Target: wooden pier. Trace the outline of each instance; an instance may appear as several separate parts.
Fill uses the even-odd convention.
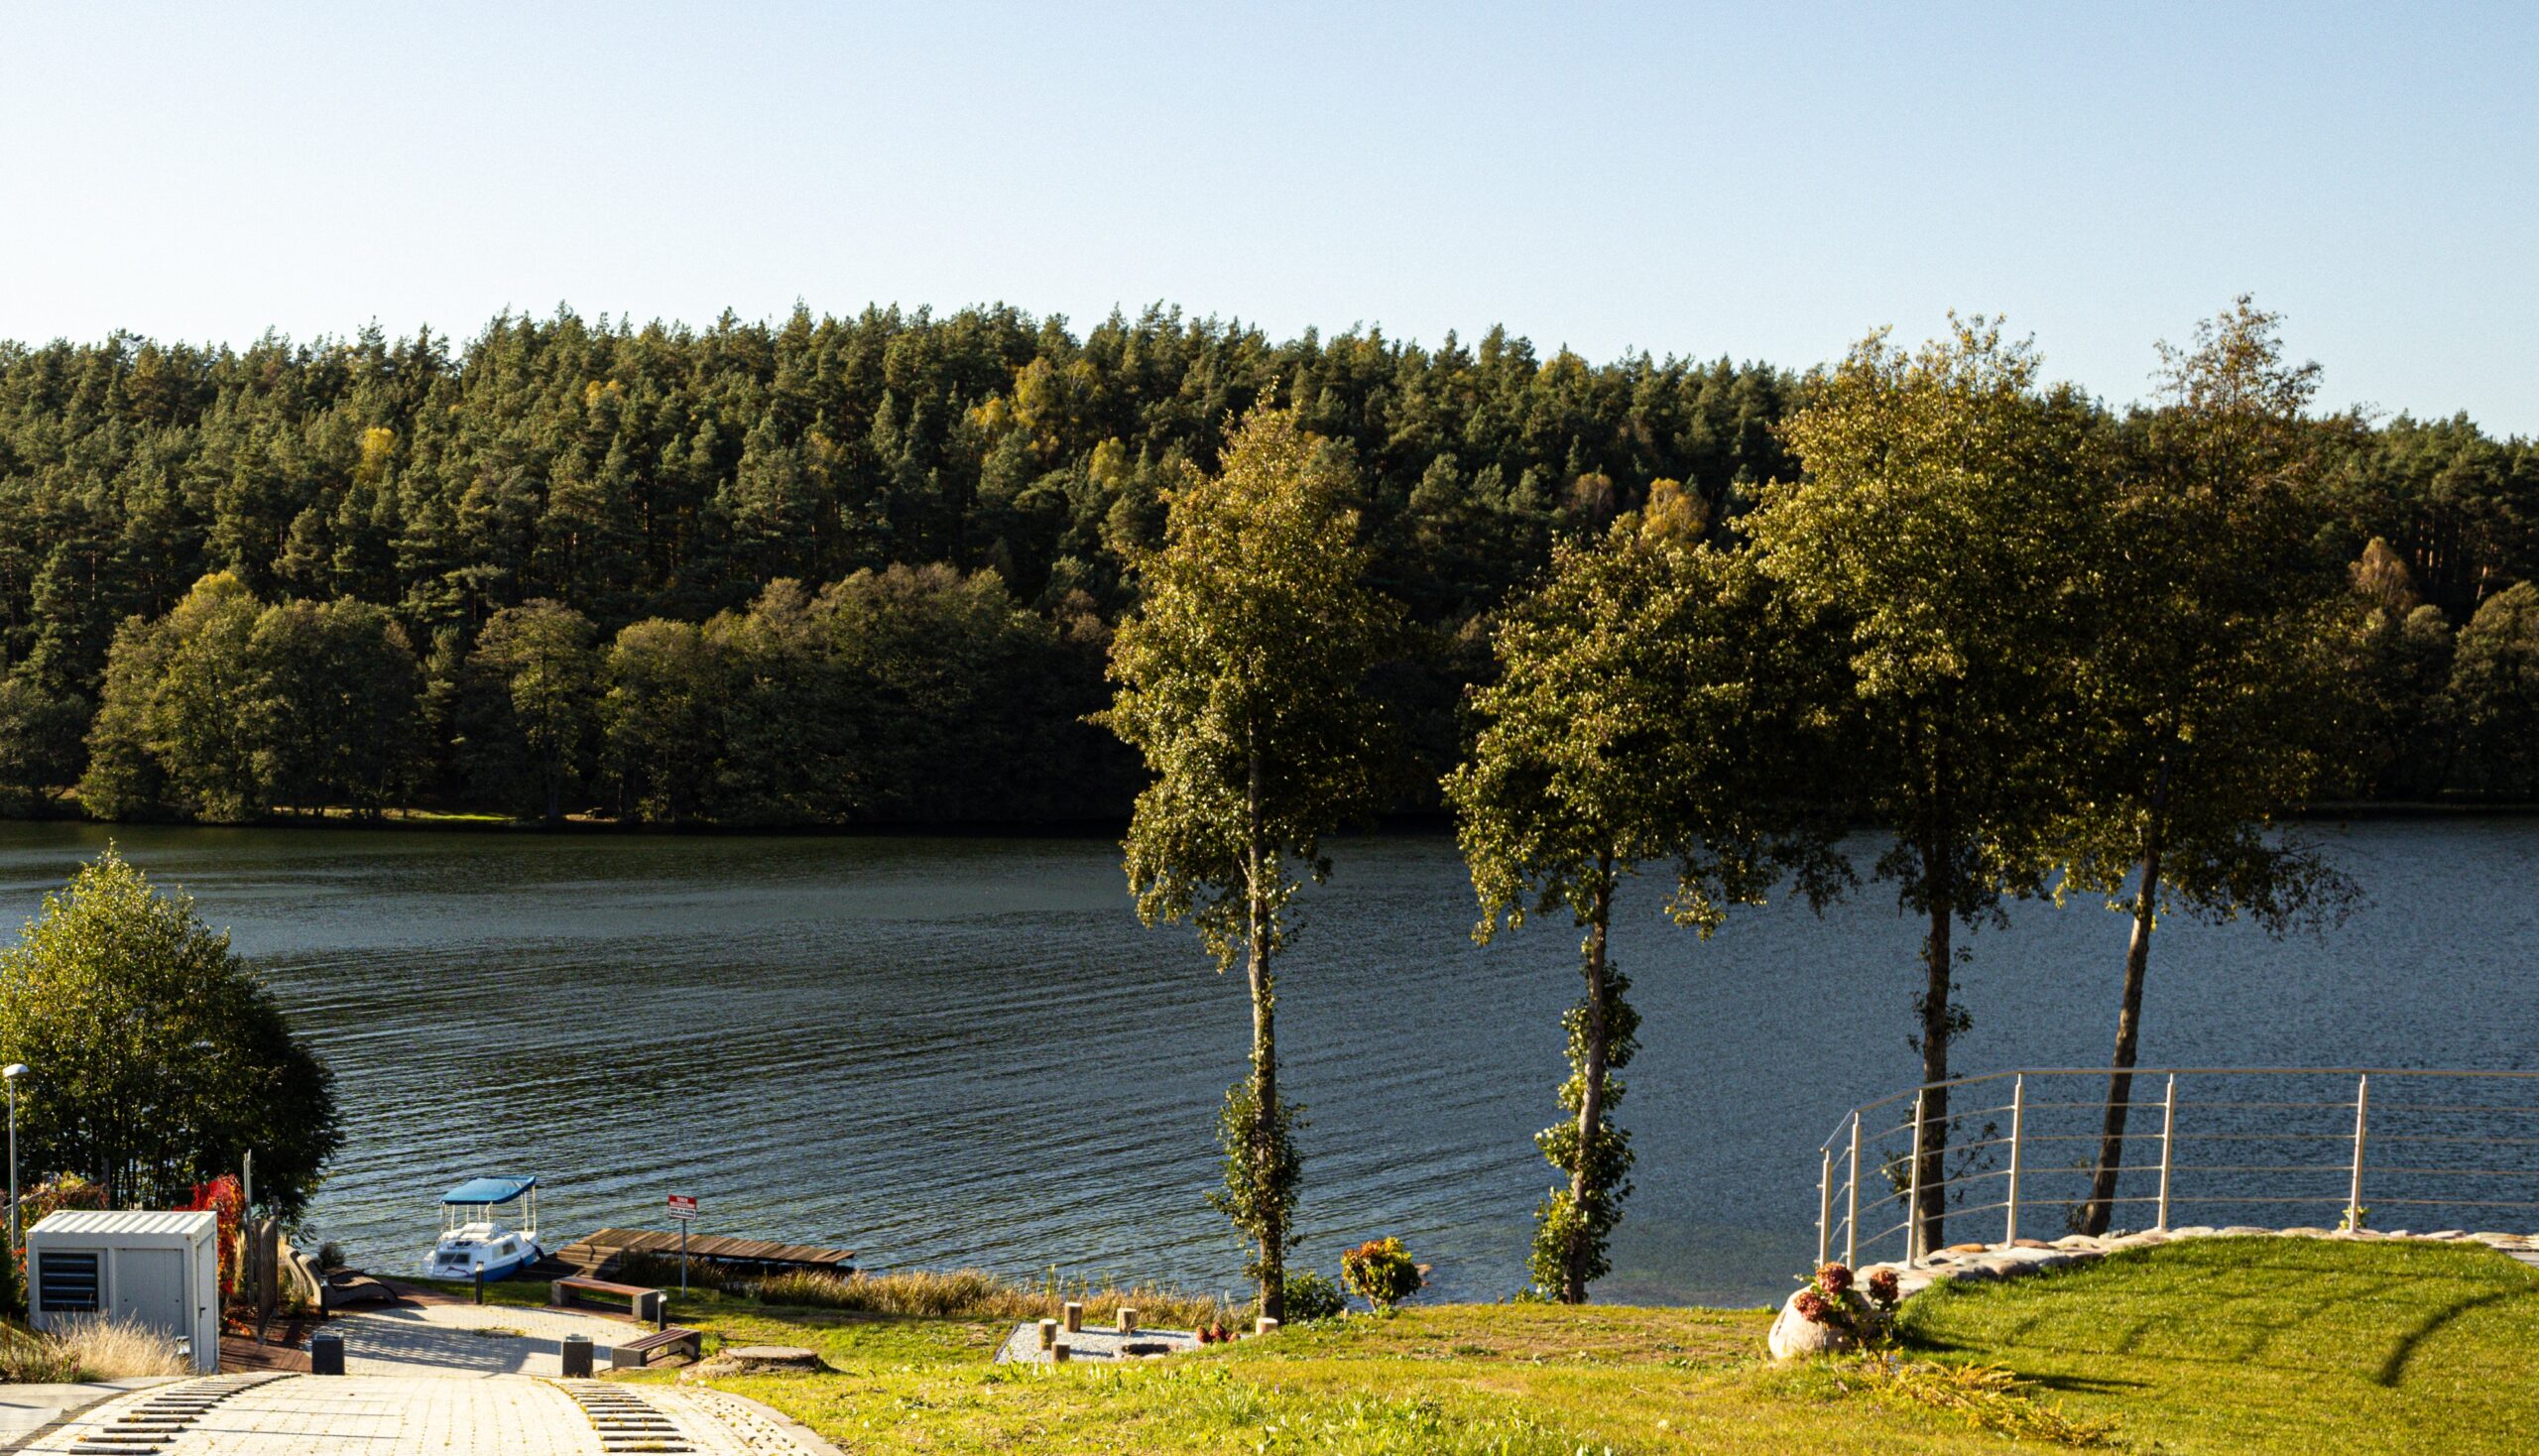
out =
[[[707,1235],[690,1235],[685,1252],[690,1258],[728,1268],[763,1273],[805,1271],[847,1275],[855,1272],[856,1251]],[[550,1259],[579,1275],[604,1278],[615,1273],[623,1258],[631,1253],[674,1257],[680,1253],[680,1235],[675,1232],[605,1228],[558,1250]]]

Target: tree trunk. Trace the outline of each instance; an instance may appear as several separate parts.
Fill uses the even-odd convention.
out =
[[[2089,1201],[2083,1209],[2082,1231],[2093,1236],[2106,1233],[2112,1217],[2132,1085],[2132,1069],[2137,1059],[2141,1003],[2156,912],[2163,850],[2164,816],[2156,806],[2145,829],[2131,933],[2124,968],[2121,1001],[2100,1150]]]
[[[1602,1131],[1604,1083],[1608,1067],[1609,1033],[1608,932],[1612,892],[1612,856],[1608,854],[1599,857],[1599,881],[1595,893],[1583,972],[1587,988],[1585,1053],[1581,1070],[1584,1081],[1578,1120],[1578,1142],[1571,1171],[1571,1206],[1580,1217],[1573,1222],[1563,1274],[1562,1301],[1583,1304],[1587,1298],[1588,1232],[1583,1218],[1595,1149]]]
[[[1252,1137],[1252,1174],[1257,1208],[1271,1209],[1275,1195],[1269,1174],[1277,1152],[1276,1056],[1274,1034],[1274,990],[1265,938],[1268,931],[1264,872],[1265,847],[1261,821],[1262,764],[1257,750],[1250,758],[1247,793],[1247,968],[1253,1015],[1252,1068],[1255,1121]],[[1283,1321],[1283,1226],[1275,1216],[1266,1218],[1260,1231],[1260,1314]]]
[[[1934,730],[1930,808],[1921,853],[1928,926],[1925,947],[1926,984],[1922,1000],[1921,1052],[1924,1093],[1915,1151],[1921,1186],[1919,1205],[1913,1212],[1920,1225],[1920,1249],[1925,1252],[1943,1247],[1946,1191],[1943,1185],[1948,1130],[1949,1089],[1939,1085],[1949,1078],[1953,958],[1955,809],[1944,737]]]

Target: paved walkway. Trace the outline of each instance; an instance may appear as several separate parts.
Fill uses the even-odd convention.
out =
[[[595,1367],[607,1369],[614,1344],[650,1332],[644,1325],[579,1311],[450,1302],[427,1302],[345,1310],[322,1327],[344,1339],[347,1375],[468,1377],[494,1375],[561,1376],[561,1340],[579,1333],[593,1340]]]
[[[591,1381],[549,1381],[508,1376],[468,1381],[429,1376],[368,1377],[223,1376],[165,1385],[107,1399],[22,1449],[45,1456],[91,1456],[104,1449],[170,1456],[444,1456],[463,1452],[502,1456],[581,1456],[638,1451],[700,1456],[836,1456],[834,1447],[765,1406],[716,1391]]]
[[[98,1382],[62,1384],[0,1384],[0,1450],[5,1450],[8,1442],[39,1430],[67,1411],[75,1410],[113,1395],[179,1379],[154,1377]]]

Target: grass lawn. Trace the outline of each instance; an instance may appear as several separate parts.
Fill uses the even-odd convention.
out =
[[[1981,1452],[2039,1449],[1978,1428],[1965,1415],[1878,1395],[1841,1362],[1776,1369],[1761,1358],[1767,1316],[1757,1311],[1522,1305],[1410,1306],[1390,1320],[1362,1316],[1293,1328],[1274,1338],[1130,1367],[991,1367],[1008,1321],[883,1316],[765,1306],[713,1293],[673,1299],[673,1316],[722,1342],[813,1345],[836,1373],[718,1381],[785,1410],[853,1452],[1461,1453],[1561,1456],[1600,1452]],[[2107,1426],[2112,1449],[2161,1453],[2531,1452],[2539,1441],[2539,1274],[2483,1248],[2250,1239],[2187,1242],[2003,1284],[1940,1287],[1909,1303],[1901,1332],[1911,1360],[2006,1366],[2062,1413]],[[488,1290],[507,1302],[544,1293],[523,1281]]]

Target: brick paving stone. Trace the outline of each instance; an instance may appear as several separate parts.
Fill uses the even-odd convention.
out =
[[[605,1382],[559,1382],[510,1375],[470,1380],[426,1375],[288,1377],[244,1388],[181,1422],[182,1428],[157,1448],[163,1456],[437,1456],[479,1452],[489,1456],[595,1456],[610,1447],[572,1390],[585,1387],[608,1409],[633,1412],[632,1417],[611,1417],[611,1425],[666,1426],[672,1434],[664,1444],[708,1456],[834,1456],[824,1441],[767,1408],[724,1392],[675,1390]],[[34,1456],[66,1456],[99,1448],[81,1437],[111,1428],[147,1401],[152,1391],[105,1400],[23,1449]],[[158,1390],[221,1388],[210,1380]]]

